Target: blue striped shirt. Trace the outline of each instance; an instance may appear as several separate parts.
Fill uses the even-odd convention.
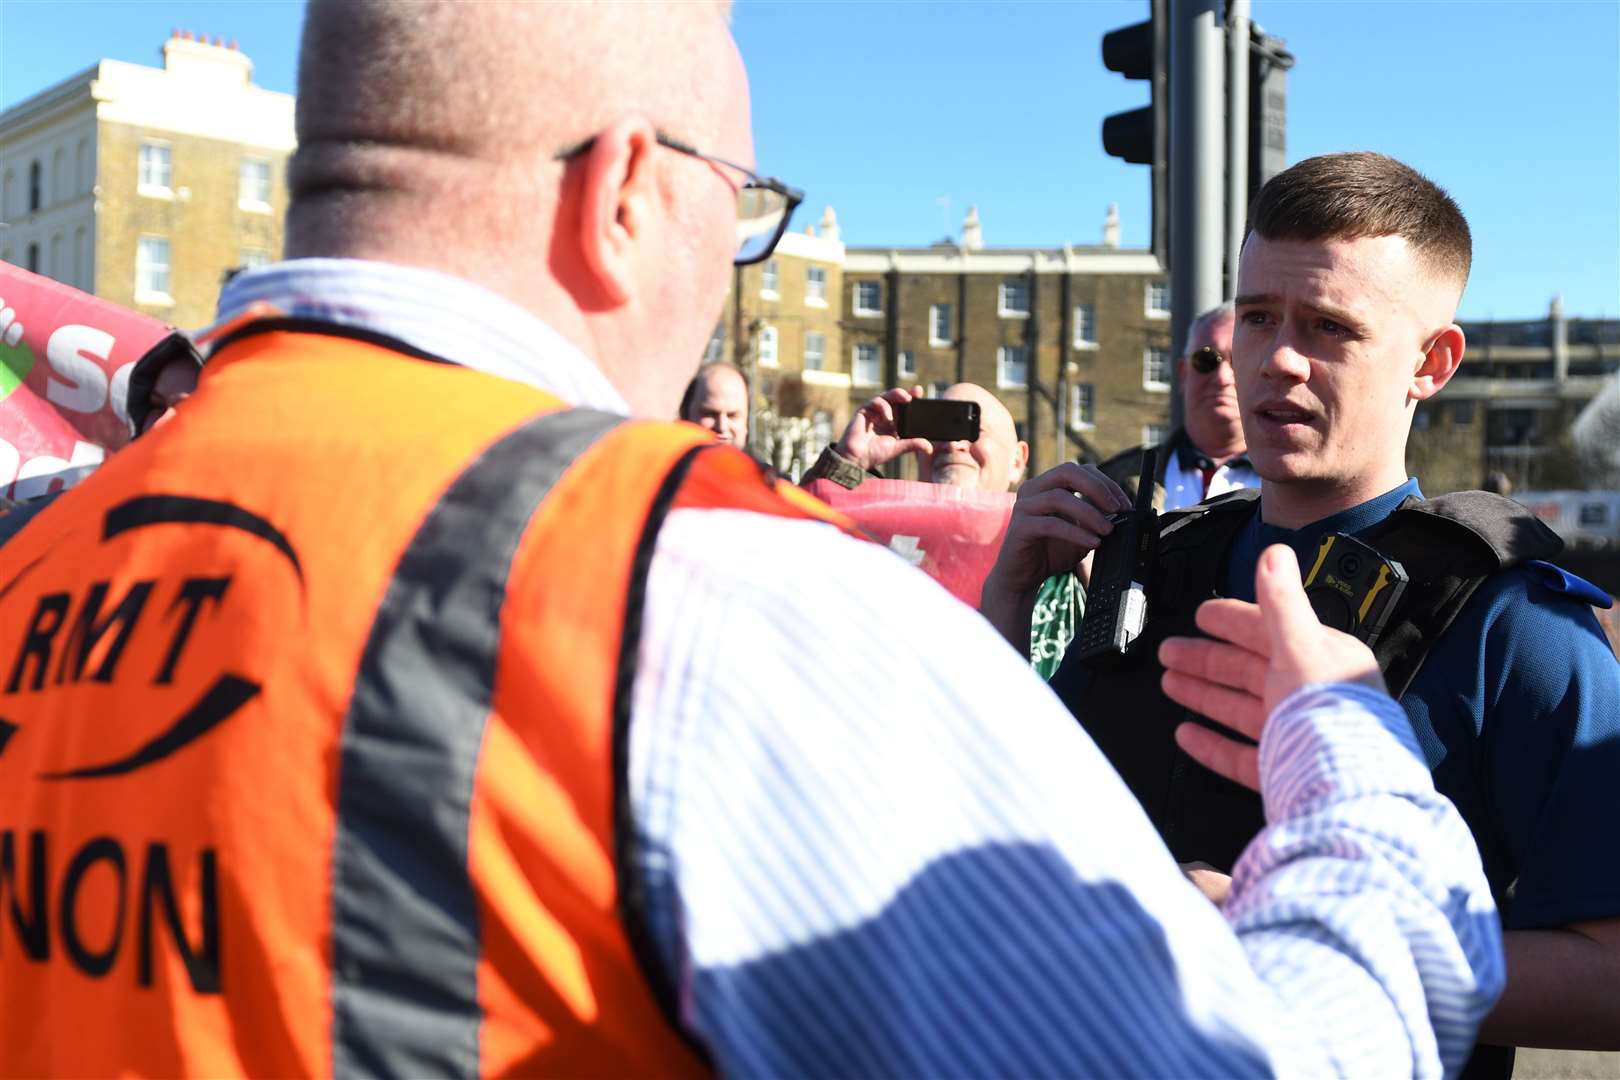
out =
[[[1268,825],[1236,866],[1230,900],[1218,911],[1183,878],[1132,796],[1059,702],[989,625],[903,561],[824,526],[721,510],[678,510],[667,518],[651,564],[632,713],[630,788],[655,941],[678,979],[681,1019],[725,1073],[769,1075],[1442,1075],[1459,1067],[1504,978],[1498,922],[1472,840],[1453,807],[1435,792],[1404,714],[1388,698],[1351,685],[1303,688],[1278,709],[1260,744]],[[584,356],[510,303],[428,271],[322,259],[243,274],[221,296],[224,316],[258,298],[316,318],[341,305],[343,321],[394,335],[450,359],[602,407],[618,397]]]

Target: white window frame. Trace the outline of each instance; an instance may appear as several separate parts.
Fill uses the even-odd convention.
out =
[[[1150,318],[1170,318],[1170,299],[1168,281],[1163,279],[1154,279],[1147,282],[1144,287],[1144,311],[1146,316]],[[1155,292],[1160,290],[1163,294],[1163,306],[1155,306]]]
[[[814,331],[807,331],[804,340],[803,370],[826,371],[826,340],[824,334]]]
[[[1028,386],[1030,351],[1029,347],[1024,345],[1005,345],[997,348],[997,387],[1008,388],[1022,388]],[[1014,349],[1023,354],[1024,379],[1015,381],[1011,376],[1012,362],[1009,355]]]
[[[242,248],[239,253],[239,260],[238,265],[245,270],[257,269],[270,264],[273,260],[269,251],[256,248]]]
[[[1076,382],[1070,384],[1070,402],[1069,425],[1078,430],[1090,430],[1095,428],[1095,384],[1088,382]],[[1083,408],[1086,404],[1090,404],[1090,409]],[[1085,417],[1089,410],[1090,418]]]
[[[761,284],[759,294],[762,298],[771,299],[779,299],[779,265],[775,257],[767,259],[762,265],[761,274]]]
[[[761,367],[778,367],[778,332],[776,327],[769,325],[764,325],[760,331],[758,346],[758,361]]]
[[[1028,282],[1022,278],[1002,279],[998,287],[998,316],[1005,318],[1028,318],[1030,300]],[[1008,286],[1013,286],[1022,291],[1024,305],[1022,309],[1016,309],[1008,306]]]
[[[876,386],[882,382],[882,351],[880,346],[874,343],[863,342],[852,345],[851,360],[851,384],[857,386]],[[863,365],[868,366],[868,372],[862,372]],[[869,359],[863,360],[863,354]]]
[[[912,350],[901,350],[898,355],[898,378],[901,383],[914,382],[917,377],[917,370],[915,354]]]
[[[1092,303],[1081,303],[1074,306],[1072,314],[1073,324],[1073,336],[1072,347],[1078,349],[1098,349],[1096,330],[1096,305]]]
[[[137,168],[137,193],[148,197],[173,199],[173,175],[172,144],[159,140],[144,140],[139,144]],[[163,168],[161,173],[162,183],[155,183],[156,176],[149,178],[148,159],[148,151],[162,152]]]
[[[1149,423],[1142,425],[1142,445],[1157,445],[1163,443],[1170,433],[1168,424]]]
[[[1170,390],[1171,367],[1170,350],[1166,347],[1148,345],[1143,348],[1143,386],[1145,390],[1166,392]],[[1156,380],[1152,376],[1155,365],[1155,353],[1160,354],[1162,358],[1157,362],[1162,364],[1164,380]]]
[[[137,303],[148,305],[172,305],[174,301],[172,295],[172,247],[168,238],[153,236],[140,236],[137,243],[134,297]],[[149,244],[161,244],[163,248],[162,275],[162,288],[154,288],[159,282],[150,279],[156,268],[149,255]]]
[[[271,198],[273,190],[273,166],[270,160],[265,158],[248,156],[240,159],[238,170],[238,207],[251,212],[267,213],[271,211]],[[249,166],[263,166],[262,191],[257,190],[250,191],[248,187],[248,170]],[[254,187],[258,188],[258,178],[255,176]],[[263,197],[257,197],[261,192]]]
[[[725,337],[723,324],[717,324],[711,335],[710,339],[705,348],[704,359],[705,364],[722,361],[725,345]]]
[[[953,304],[948,303],[930,304],[929,315],[929,345],[935,347],[948,347],[954,344]],[[943,312],[947,336],[941,337],[938,332],[940,316]]]
[[[852,282],[852,310],[855,315],[865,317],[882,315],[882,283],[875,280],[868,279]],[[867,288],[876,292],[876,306],[868,306],[863,303],[862,294]]]
[[[827,307],[826,293],[827,273],[825,267],[811,266],[806,266],[806,283],[805,302],[807,306],[822,307]]]

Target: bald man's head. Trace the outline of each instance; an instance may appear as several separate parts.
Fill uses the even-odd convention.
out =
[[[980,436],[976,442],[936,443],[933,455],[922,461],[921,474],[926,481],[960,487],[1002,492],[1021,482],[1028,457],[1028,445],[1017,438],[1016,427],[1011,414],[995,395],[977,384],[959,383],[948,388],[942,396],[945,400],[972,401],[980,405]]]
[[[742,165],[753,162],[746,79],[721,3],[403,2],[396,0],[310,0],[302,41],[297,112],[298,149],[289,167],[288,255],[368,258],[441,270],[483,285],[526,307],[591,355],[639,414],[671,414],[692,355],[700,352],[721,305],[735,248],[736,187],[742,178],[656,144],[660,132]],[[559,151],[581,147],[582,151],[561,161]]]

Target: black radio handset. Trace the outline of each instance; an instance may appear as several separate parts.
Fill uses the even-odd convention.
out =
[[[1073,645],[1079,660],[1096,660],[1125,654],[1140,636],[1146,621],[1149,585],[1158,542],[1158,514],[1154,507],[1156,449],[1145,450],[1134,508],[1112,516],[1113,530],[1096,550],[1083,619]]]

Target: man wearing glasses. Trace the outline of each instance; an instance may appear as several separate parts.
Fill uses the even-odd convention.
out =
[[[1245,445],[1230,358],[1235,317],[1233,306],[1228,302],[1197,317],[1189,331],[1185,353],[1177,360],[1177,378],[1183,402],[1183,424],[1156,448],[1156,504],[1160,510],[1181,509],[1232,490],[1259,487],[1260,479],[1244,455]],[[1134,499],[1146,445],[1129,449],[1103,462],[1099,468]]]
[[[1280,832],[1259,838],[1224,917],[1183,882],[1143,814],[1061,706],[979,619],[885,550],[841,533],[828,511],[694,426],[625,418],[668,416],[721,308],[733,261],[763,258],[783,231],[797,193],[752,173],[746,76],[719,4],[401,4],[391,0],[316,0],[304,26],[285,262],[231,282],[185,422],[163,425],[114,458],[0,553],[0,838],[9,917],[0,921],[0,1073],[23,1075],[651,1075],[1438,1074],[1458,1062],[1503,975],[1481,868],[1359,645],[1312,622],[1288,560],[1261,575],[1264,609],[1232,610],[1253,702],[1230,718],[1263,747],[1234,753],[1237,773],[1260,776]]]

